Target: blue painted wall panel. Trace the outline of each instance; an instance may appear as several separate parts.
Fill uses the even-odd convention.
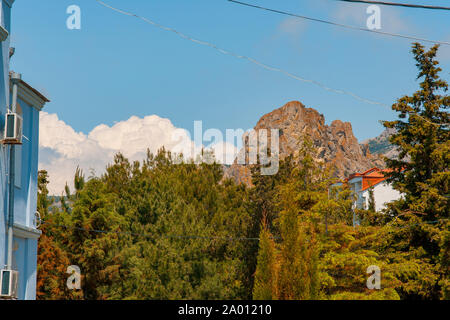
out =
[[[37,163],[37,153],[33,153],[33,144],[35,137],[33,136],[34,118],[33,114],[38,111],[23,101],[19,99],[18,102],[22,110],[23,126],[23,135],[27,138],[23,138],[23,144],[20,146],[16,146],[16,158],[21,162],[19,166],[16,167],[16,174],[18,179],[20,179],[20,187],[15,186],[15,211],[15,222],[25,226],[32,227],[32,216],[36,210],[36,202],[33,206],[29,201],[36,201],[36,194],[34,197],[30,195],[30,184],[37,179],[33,179],[36,173],[32,175],[32,163]],[[18,151],[19,147],[21,149],[20,156]]]
[[[6,162],[7,160],[5,147],[0,146],[0,268],[3,268],[6,263],[6,216],[7,212],[5,204],[6,204]],[[0,134],[3,134],[4,124],[4,116],[7,110],[7,101],[9,101],[9,51],[10,43],[9,38],[5,41],[0,43]],[[1,13],[0,18],[0,24],[9,32],[11,32],[10,25],[10,16],[11,10],[5,1],[0,1],[0,9]]]
[[[23,132],[24,136],[20,160],[20,188],[15,188],[15,223],[28,227],[33,227],[34,213],[36,211],[37,193],[39,114],[38,110],[19,99],[18,103],[22,110],[23,122]],[[22,238],[15,236],[13,246],[14,250],[13,257],[13,267],[19,271],[19,299],[35,299],[36,291],[37,247],[37,240]],[[7,245],[6,228],[8,209],[8,186],[9,148],[0,144],[0,269],[6,265]],[[0,44],[0,135],[3,137],[5,115],[10,104],[9,83],[9,51],[10,43],[9,38]],[[11,33],[10,24],[11,9],[4,0],[0,0],[0,24]]]
[[[15,186],[14,205],[15,223],[27,227],[34,228],[34,215],[37,205],[37,186],[38,164],[38,145],[39,111],[35,108],[18,98],[23,120],[23,144],[18,148],[21,148],[21,154],[19,161],[16,167],[16,172],[20,182],[19,187]],[[37,240],[14,237],[15,245],[14,257],[17,262],[16,268],[19,272],[19,299],[35,299],[36,287],[37,251]]]

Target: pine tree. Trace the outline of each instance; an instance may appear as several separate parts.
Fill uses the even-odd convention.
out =
[[[449,151],[450,147],[449,114],[447,110],[450,106],[450,96],[445,94],[448,90],[448,84],[438,76],[442,70],[435,59],[438,48],[438,45],[433,46],[429,51],[425,51],[424,47],[418,43],[414,43],[412,51],[419,71],[418,79],[422,79],[419,90],[411,96],[401,97],[391,108],[399,113],[399,120],[383,122],[386,128],[395,128],[396,132],[390,139],[391,143],[399,149],[399,159],[386,159],[387,167],[392,170],[389,181],[393,183],[393,187],[405,195],[405,201],[396,203],[396,215],[402,211],[409,210],[425,214],[424,218],[431,220],[442,218],[448,218],[450,208],[448,195],[449,191],[450,172],[448,170],[450,163]]]
[[[399,115],[399,120],[383,122],[386,128],[396,128],[396,132],[390,139],[391,143],[399,149],[399,159],[386,159],[387,166],[392,170],[388,181],[392,182],[395,189],[402,193],[403,197],[389,205],[389,213],[399,219],[395,220],[397,228],[386,239],[385,247],[390,248],[387,252],[407,266],[409,262],[419,265],[416,272],[398,270],[402,283],[398,290],[403,298],[418,299],[434,299],[445,297],[450,275],[446,253],[449,249],[448,235],[445,235],[450,225],[448,220],[450,207],[449,201],[450,163],[450,144],[449,117],[450,97],[447,93],[449,85],[438,76],[441,70],[436,59],[438,44],[426,51],[422,45],[415,43],[412,50],[419,70],[418,79],[421,79],[420,88],[414,95],[401,97],[392,107]]]

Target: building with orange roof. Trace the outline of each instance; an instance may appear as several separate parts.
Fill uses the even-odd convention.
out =
[[[335,184],[332,186],[339,186],[346,184],[354,191],[357,196],[355,203],[355,208],[363,209],[364,208],[368,208],[369,202],[369,191],[372,187],[376,211],[380,211],[386,207],[386,203],[399,199],[401,195],[398,191],[393,189],[390,183],[387,181],[390,170],[388,169],[380,169],[375,167],[360,173],[355,173],[351,175],[343,181]]]

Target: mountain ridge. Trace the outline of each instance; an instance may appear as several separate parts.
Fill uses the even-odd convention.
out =
[[[396,132],[396,129],[386,128],[381,134],[376,137],[364,140],[361,144],[368,145],[371,153],[377,155],[385,156],[390,159],[397,158],[399,153],[397,150],[389,141],[390,136]]]
[[[299,143],[304,135],[308,135],[311,139],[317,151],[316,160],[322,160],[333,168],[335,177],[342,179],[355,172],[364,171],[373,167],[384,168],[384,162],[380,154],[372,154],[370,146],[371,142],[363,143],[359,143],[353,133],[351,122],[344,122],[340,120],[333,120],[330,125],[325,124],[325,117],[316,110],[312,108],[307,108],[299,101],[291,101],[280,107],[262,116],[253,129],[257,132],[262,129],[278,129],[280,134],[279,138],[280,160],[289,155],[295,155],[299,148]],[[225,171],[225,178],[233,178],[236,182],[251,185],[251,179],[250,168],[248,164],[238,164],[236,159],[232,166]],[[247,151],[243,148],[240,153]]]

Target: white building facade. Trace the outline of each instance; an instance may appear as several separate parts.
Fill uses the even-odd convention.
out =
[[[386,204],[392,201],[399,199],[402,195],[397,190],[393,189],[392,185],[387,182],[386,171],[378,168],[373,168],[364,172],[353,174],[343,182],[332,185],[335,186],[340,186],[344,184],[347,184],[351,190],[356,194],[356,199],[354,207],[360,209],[366,209],[369,207],[370,191],[371,189],[373,192],[373,197],[376,211],[381,211],[386,208]]]

